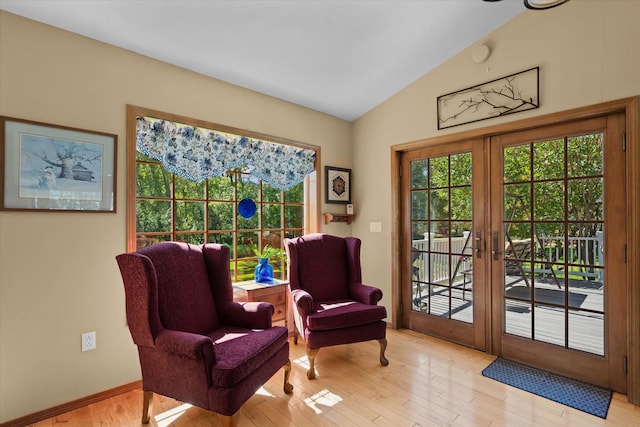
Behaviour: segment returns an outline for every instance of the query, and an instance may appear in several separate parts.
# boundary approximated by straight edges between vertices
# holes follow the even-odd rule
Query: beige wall
[[[384,289],[387,309],[391,311],[391,267],[390,146],[402,143],[640,94],[640,2],[635,0],[574,0],[559,8],[541,12],[526,11],[480,41],[491,45],[493,52],[487,64],[472,64],[471,46],[351,124],[87,39],[0,12],[0,114],[15,117],[119,134],[118,214],[32,213],[0,212],[0,422],[8,420],[139,379],[138,359],[125,324],[122,286],[113,256],[125,250],[125,107],[128,103],[287,138],[322,146],[322,164],[353,168],[356,221],[350,227],[343,223],[326,225],[322,230],[341,235],[353,234],[363,239],[363,279]],[[435,102],[437,96],[532,67],[540,65],[541,109],[437,132]],[[80,334],[96,330],[98,350],[80,353]],[[371,221],[382,221],[382,234],[368,231]],[[322,211],[345,212],[342,205],[327,205]]]
[[[362,238],[362,264],[364,281],[382,288],[385,295],[383,301],[389,312],[391,307],[391,229],[392,225],[390,153],[393,145],[400,144],[497,124],[627,97],[640,95],[640,0],[573,0],[560,7],[544,11],[525,11],[378,106],[354,122],[354,180],[356,184],[354,206],[358,216],[352,226],[353,235]],[[540,66],[540,109],[438,131],[436,119],[436,98],[441,95],[528,69]],[[473,48],[484,43],[493,49],[487,63],[474,64],[471,59]],[[383,233],[371,233],[368,226],[371,221],[381,221]]]
[[[0,212],[0,423],[137,380],[140,376],[136,351],[125,323],[123,287],[114,257],[125,250],[125,117],[127,103],[321,146],[323,163],[351,168],[351,123],[196,74],[129,52],[0,11],[0,115],[118,134],[117,213],[68,213]],[[84,353],[80,352],[80,336],[85,331],[97,331],[97,350]],[[343,224],[332,224],[326,230],[350,234],[350,228]]]

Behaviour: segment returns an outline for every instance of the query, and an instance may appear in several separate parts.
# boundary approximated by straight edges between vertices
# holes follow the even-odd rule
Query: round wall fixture
[[[524,0],[524,4],[528,9],[532,9],[537,10],[547,9],[558,6],[569,1],[570,0]],[[486,2],[497,2],[502,0],[483,0]]]
[[[244,219],[249,219],[255,215],[256,211],[256,204],[252,199],[248,198],[243,198],[238,204],[238,212]]]
[[[483,44],[474,49],[472,53],[472,59],[474,63],[480,63],[485,61],[489,56],[491,52],[489,47],[487,45]]]
[[[524,4],[526,8],[539,10],[543,9],[547,9],[555,7],[567,2],[568,0],[524,0]]]

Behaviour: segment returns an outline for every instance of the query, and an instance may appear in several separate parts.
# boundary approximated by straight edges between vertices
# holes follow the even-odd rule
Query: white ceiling
[[[490,2],[477,0],[154,0],[0,0],[0,9],[42,22],[206,75],[323,112],[350,121],[354,120],[460,51],[469,46],[525,9],[521,0]]]

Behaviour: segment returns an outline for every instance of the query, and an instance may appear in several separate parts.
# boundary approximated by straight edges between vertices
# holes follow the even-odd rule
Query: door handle
[[[492,249],[493,259],[498,261],[500,252],[498,242],[498,232],[493,232],[492,235]]]
[[[477,258],[481,258],[481,253],[483,249],[482,244],[481,231],[476,231],[474,249]]]

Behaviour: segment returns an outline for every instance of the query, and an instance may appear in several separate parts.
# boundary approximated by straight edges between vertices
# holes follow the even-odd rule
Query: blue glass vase
[[[273,283],[273,267],[269,263],[269,258],[258,258],[259,263],[256,266],[254,272],[255,281],[259,283]]]

